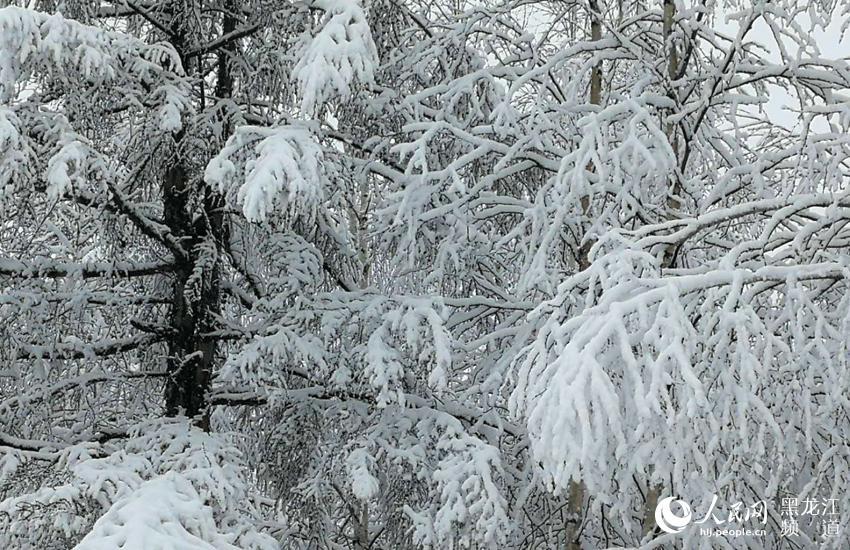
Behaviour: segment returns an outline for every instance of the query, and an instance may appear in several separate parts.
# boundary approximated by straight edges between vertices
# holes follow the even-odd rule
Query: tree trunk
[[[221,309],[220,272],[218,254],[218,244],[225,233],[221,198],[207,189],[192,189],[180,151],[182,131],[174,135],[174,157],[166,171],[163,184],[164,222],[180,242],[187,254],[187,258],[178,258],[172,287],[170,324],[172,331],[168,341],[167,369],[170,374],[165,389],[166,414],[173,416],[182,414],[194,419],[195,423],[205,430],[209,430],[209,414],[207,400],[218,347],[218,338],[210,335],[216,328],[216,319]],[[216,92],[230,96],[232,89],[227,48],[223,48],[220,54]],[[191,69],[191,60],[186,60],[183,55],[181,21],[179,16],[172,27],[173,43],[188,73]],[[189,211],[189,200],[192,195],[201,192],[203,201],[203,215],[193,218]],[[223,33],[234,28],[232,17],[224,16]]]
[[[585,485],[579,481],[571,481],[569,487],[569,494],[567,540],[570,550],[577,550],[581,549],[580,540],[580,530],[583,517],[583,505],[585,497]],[[597,106],[601,105],[602,95],[602,67],[600,62],[592,68],[590,83],[590,103]],[[597,41],[601,39],[601,14],[599,10],[598,0],[589,0],[591,41]],[[584,270],[590,267],[590,260],[589,255],[593,242],[583,238],[579,251],[579,269]],[[585,196],[581,201],[582,210],[585,217],[589,215],[590,205],[590,198]],[[590,164],[586,169],[591,172],[595,169]]]
[[[591,72],[590,87],[590,95],[589,100],[592,105],[601,105],[602,93],[602,66],[600,61],[593,68]],[[598,0],[589,0],[590,18],[591,41],[597,41],[601,39],[601,14],[599,10]],[[579,249],[578,257],[579,269],[583,271],[590,266],[589,253],[594,241],[583,239]],[[589,216],[590,206],[590,197],[584,196],[581,200],[582,213],[585,217]],[[593,165],[588,165],[587,169],[590,173],[594,171]]]
[[[642,538],[653,532],[656,526],[655,517],[655,510],[657,506],[661,487],[657,486],[648,485],[646,493],[644,517],[642,523]]]
[[[364,501],[361,505],[361,514],[356,526],[356,536],[355,547],[359,550],[368,550],[370,546],[369,537],[369,519],[368,504]]]
[[[675,5],[675,0],[663,0],[663,12],[662,33],[667,60],[667,72],[670,79],[671,79],[669,97],[675,101],[675,95],[672,85],[672,79],[676,78],[679,68],[678,52],[675,43],[672,38],[672,32],[676,14]],[[642,526],[642,536],[647,536],[656,528],[655,513],[659,496],[663,490],[662,486],[648,483],[646,489],[645,508]],[[673,219],[682,205],[680,199],[681,187],[678,175],[674,174],[670,179],[667,200],[668,218]],[[665,130],[673,152],[678,158],[678,135],[674,124],[667,122]],[[671,268],[675,262],[675,246],[669,246],[664,252],[662,263],[663,268]]]
[[[581,526],[583,519],[583,510],[585,494],[585,485],[581,482],[571,481],[569,487],[568,515],[566,536],[569,550],[582,550],[580,539],[581,533]]]
[[[672,81],[678,73],[679,67],[678,51],[672,37],[672,32],[676,13],[675,0],[663,0],[663,21],[662,33],[667,60],[667,70],[668,76],[671,80],[668,96],[674,103],[676,99]],[[682,206],[681,197],[682,189],[679,175],[674,173],[669,180],[666,204],[669,219],[674,219]],[[665,129],[669,143],[678,160],[678,134],[673,123],[667,122]],[[676,246],[672,245],[666,248],[662,262],[662,266],[666,268],[672,267],[675,260]]]

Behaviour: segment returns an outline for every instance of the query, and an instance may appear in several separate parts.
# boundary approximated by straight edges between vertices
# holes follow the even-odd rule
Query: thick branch
[[[186,53],[186,58],[213,52],[235,41],[253,34],[261,28],[262,24],[258,23],[249,26],[234,30],[206,44],[193,48]]]
[[[180,260],[188,260],[188,254],[171,232],[167,226],[155,222],[149,219],[138,211],[127,199],[121,191],[111,184],[106,183],[113,197],[113,201],[118,209],[127,216],[142,233],[151,238],[160,242],[164,245]]]
[[[212,406],[259,406],[267,404],[268,400],[266,396],[251,392],[229,392],[219,391],[208,397],[208,404]]]
[[[173,34],[170,29],[158,20],[149,12],[143,7],[137,3],[125,0],[121,3],[130,8],[132,11],[141,16],[159,30],[164,33],[167,37],[172,38]]]
[[[54,359],[81,359],[91,357],[105,357],[133,350],[142,346],[149,345],[163,340],[162,335],[147,334],[139,336],[110,340],[93,344],[73,343],[61,343],[50,346],[46,346],[25,344],[18,349],[17,359],[49,358]]]
[[[174,270],[174,265],[170,262],[152,262],[139,264],[128,262],[97,262],[89,263],[59,262],[46,259],[36,259],[27,263],[9,258],[0,258],[0,275],[18,278],[49,278],[72,277],[92,278],[105,277],[137,277],[166,273]]]
[[[38,440],[34,440],[18,438],[2,432],[0,432],[0,448],[8,448],[26,452],[47,452],[60,450],[63,446],[54,443]]]

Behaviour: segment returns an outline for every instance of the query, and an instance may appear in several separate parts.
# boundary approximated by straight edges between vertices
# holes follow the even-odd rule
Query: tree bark
[[[668,96],[675,101],[675,94],[673,90],[672,80],[676,78],[679,71],[679,63],[677,47],[672,37],[672,32],[676,14],[675,0],[663,0],[663,10],[662,33],[667,60],[667,73],[670,80],[670,90]],[[642,523],[642,536],[646,536],[653,532],[656,526],[655,513],[659,496],[663,490],[663,486],[647,483],[645,501],[644,517]],[[679,178],[677,174],[673,174],[670,178],[667,200],[668,219],[673,219],[682,205],[680,199],[681,187]],[[668,140],[674,153],[678,158],[678,135],[674,124],[668,121],[665,130]],[[670,246],[665,250],[661,265],[665,268],[673,267],[675,261],[676,246]]]
[[[191,191],[187,181],[187,175],[178,151],[172,165],[167,169],[163,183],[164,220],[170,229],[183,243],[189,254],[186,260],[178,260],[171,288],[170,335],[168,339],[167,371],[170,375],[165,390],[166,412],[170,417],[181,414],[194,418],[204,410],[206,393],[208,389],[212,362],[215,352],[215,341],[200,336],[203,326],[217,306],[217,282],[202,276],[200,297],[196,303],[190,304],[185,292],[196,266],[198,235],[188,212],[188,198]],[[179,147],[181,136],[176,136],[175,145]]]
[[[171,311],[170,324],[173,332],[168,342],[168,358],[167,369],[170,375],[165,390],[166,413],[171,416],[182,414],[192,418],[199,427],[209,430],[208,396],[218,348],[218,337],[208,335],[214,331],[221,307],[220,268],[217,250],[224,234],[224,224],[221,197],[205,188],[192,189],[180,150],[182,132],[175,133],[175,155],[165,174],[163,185],[164,221],[173,235],[177,236],[188,255],[187,259],[178,261],[171,290]],[[219,52],[217,92],[229,96],[232,92],[232,80],[229,68],[229,50],[226,45]],[[185,56],[186,47],[182,32],[182,21],[178,16],[172,27],[173,43],[188,73],[191,69],[192,60]],[[202,194],[203,214],[194,218],[189,214],[189,199],[194,194]],[[233,17],[224,15],[222,34],[232,32],[234,25]]]
[[[601,105],[602,95],[602,65],[600,61],[592,68],[590,82],[590,93],[589,98],[590,104],[598,106]],[[601,39],[601,15],[599,8],[598,0],[589,0],[591,41],[597,41]],[[578,253],[579,270],[583,271],[590,266],[589,254],[594,241],[584,240],[580,245]],[[584,195],[581,199],[582,214],[586,217],[590,215],[590,198]],[[592,173],[594,170],[593,164],[589,164],[587,170]]]
[[[585,492],[585,485],[580,481],[571,481],[569,487],[567,539],[569,550],[581,550],[580,533]],[[601,105],[602,97],[602,65],[600,61],[592,68],[590,83],[590,103],[597,106]],[[598,0],[589,0],[591,41],[601,40],[601,15]],[[589,253],[594,241],[584,239],[579,249],[579,269],[584,270],[590,267]],[[586,218],[589,214],[590,208],[590,198],[586,196],[581,199],[582,212]],[[593,173],[594,167],[590,164],[586,169]]]
[[[675,43],[672,38],[672,32],[676,14],[675,0],[663,0],[663,13],[662,34],[667,61],[667,73],[670,80],[668,97],[675,102],[676,98],[672,80],[678,77],[679,65],[678,51]],[[669,179],[667,198],[666,202],[668,219],[674,219],[682,206],[681,197],[682,190],[679,176],[675,172]],[[668,121],[665,128],[668,141],[678,161],[678,136],[675,125]],[[668,246],[662,259],[662,267],[667,268],[671,267],[675,261],[676,246]]]

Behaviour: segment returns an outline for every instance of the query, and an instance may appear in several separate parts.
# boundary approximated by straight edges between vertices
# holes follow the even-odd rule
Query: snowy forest
[[[850,2],[829,0],[0,0],[0,548],[15,550],[306,550],[699,548],[794,549],[850,547],[850,98]]]

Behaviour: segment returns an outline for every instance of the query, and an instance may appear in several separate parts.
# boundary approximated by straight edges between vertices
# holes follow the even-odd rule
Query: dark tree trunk
[[[171,416],[182,414],[195,418],[202,426],[206,425],[205,417],[206,399],[216,353],[216,342],[214,338],[204,335],[214,330],[214,318],[220,309],[220,297],[217,260],[214,256],[212,262],[200,262],[203,249],[197,245],[207,240],[208,225],[204,219],[193,222],[188,211],[188,200],[191,192],[185,168],[179,156],[166,172],[164,184],[164,220],[173,234],[177,236],[188,254],[187,258],[178,258],[172,286],[170,326],[172,330],[168,343],[168,370],[170,374],[165,390],[166,412]],[[201,271],[200,281],[192,277],[198,267]],[[187,295],[189,285],[194,285],[198,291]]]
[[[175,136],[174,157],[166,171],[163,184],[164,222],[178,239],[187,253],[187,258],[178,258],[172,288],[170,324],[172,332],[168,342],[167,369],[170,375],[165,388],[166,414],[170,416],[183,415],[193,418],[196,424],[205,430],[209,429],[208,396],[218,350],[218,337],[213,335],[221,308],[220,273],[218,253],[219,245],[225,237],[222,197],[203,187],[194,188],[180,150],[182,134],[178,132]],[[230,97],[232,88],[227,48],[220,55],[216,94]],[[172,28],[173,44],[181,56],[186,72],[191,70],[192,61],[182,57],[186,47],[182,40],[183,33],[179,17]],[[190,200],[193,196],[202,199],[203,213],[192,215],[189,211]],[[234,23],[230,17],[225,16],[223,33],[231,31]]]

